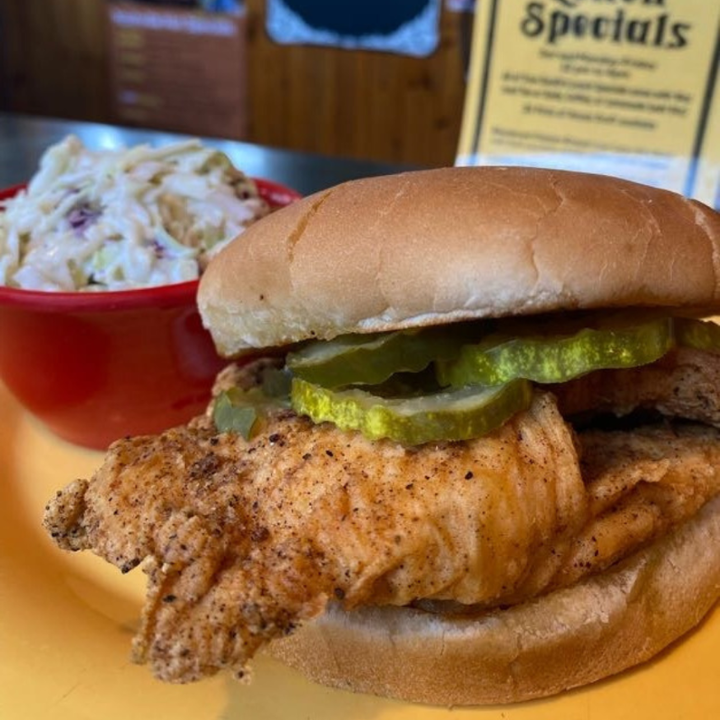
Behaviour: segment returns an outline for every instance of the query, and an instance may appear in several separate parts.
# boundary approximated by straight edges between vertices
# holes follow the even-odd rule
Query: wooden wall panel
[[[428,58],[414,58],[387,53],[307,46],[276,45],[265,33],[265,0],[248,0],[248,141],[321,153],[429,165],[452,164],[459,132],[464,94],[461,15],[443,10],[440,47]],[[108,57],[104,27],[105,9],[102,0],[1,0],[0,11],[3,15],[0,76],[8,109],[37,114],[113,122],[108,82]]]
[[[4,56],[4,71],[2,80],[11,109],[25,112],[73,118],[110,121],[107,57],[102,0],[1,0],[0,8],[3,18],[1,43]]]

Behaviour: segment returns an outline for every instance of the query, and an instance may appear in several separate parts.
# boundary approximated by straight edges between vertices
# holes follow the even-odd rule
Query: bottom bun
[[[324,615],[298,629],[294,634],[272,643],[268,653],[320,684],[410,701],[443,706],[510,703],[546,696],[599,680],[648,660],[700,622],[720,596],[720,497],[713,499],[691,520],[611,569],[567,588],[507,609],[489,611],[467,620],[407,608],[371,607],[347,612],[332,604]]]

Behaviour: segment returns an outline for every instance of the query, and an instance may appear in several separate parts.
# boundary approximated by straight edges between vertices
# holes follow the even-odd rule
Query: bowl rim
[[[0,285],[0,305],[33,310],[58,311],[80,311],[91,312],[134,309],[148,307],[165,307],[174,306],[194,299],[199,285],[199,278],[187,281],[163,285],[120,290],[70,291],[34,290]],[[272,206],[278,208],[302,198],[299,192],[279,182],[260,177],[250,176],[257,186],[261,196]],[[21,183],[0,189],[0,201],[11,198],[27,186],[27,183]]]

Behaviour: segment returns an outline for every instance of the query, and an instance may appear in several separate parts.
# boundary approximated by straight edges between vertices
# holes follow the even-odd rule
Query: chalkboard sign
[[[341,2],[334,0],[267,0],[267,29],[271,39],[284,44],[309,44],[333,46],[350,49],[366,49],[386,51],[415,56],[427,56],[436,49],[439,39],[439,20],[442,0],[348,0]]]

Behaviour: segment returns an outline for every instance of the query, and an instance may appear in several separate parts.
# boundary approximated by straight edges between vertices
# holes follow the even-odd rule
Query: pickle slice
[[[215,426],[219,432],[234,432],[240,434],[247,440],[252,436],[254,427],[258,419],[260,406],[267,401],[259,390],[245,391],[234,387],[220,393],[214,401],[212,415]]]
[[[675,342],[673,318],[650,315],[644,319],[628,321],[619,316],[601,319],[595,327],[589,327],[567,334],[537,335],[537,328],[521,327],[516,335],[493,334],[477,344],[464,346],[456,360],[438,362],[436,370],[438,382],[443,386],[461,386],[469,384],[497,385],[519,377],[542,383],[555,383],[564,382],[597,369],[634,367],[655,361],[671,349]]]
[[[462,331],[450,331],[446,328],[427,328],[366,335],[352,335],[342,336],[330,341],[319,341],[311,343],[287,356],[287,366],[296,377],[329,388],[336,388],[348,385],[377,385],[399,372],[421,372],[434,360],[453,357],[463,344]]]
[[[286,373],[269,367],[263,373],[261,385],[245,390],[239,387],[232,387],[218,394],[213,403],[212,416],[214,424],[219,432],[232,432],[240,434],[247,440],[251,439],[257,432],[264,417],[271,411],[283,407],[289,407],[290,379]]]
[[[714,352],[720,352],[720,325],[712,321],[706,321],[690,318],[675,318],[675,334],[678,345],[685,347]]]
[[[406,445],[417,445],[432,441],[446,441],[465,440],[484,435],[499,427],[519,411],[528,407],[531,401],[532,389],[529,381],[517,380],[493,388],[469,387],[414,397],[398,398],[384,398],[356,388],[334,391],[294,377],[291,394],[291,403],[296,412],[307,415],[316,423],[328,421],[345,430],[357,430],[370,439],[388,438]]]
[[[241,391],[237,388],[232,388],[219,394],[214,402],[212,415],[215,426],[219,432],[232,432],[240,434],[247,440],[252,436],[254,427],[258,418],[258,409],[257,404],[253,402]]]

